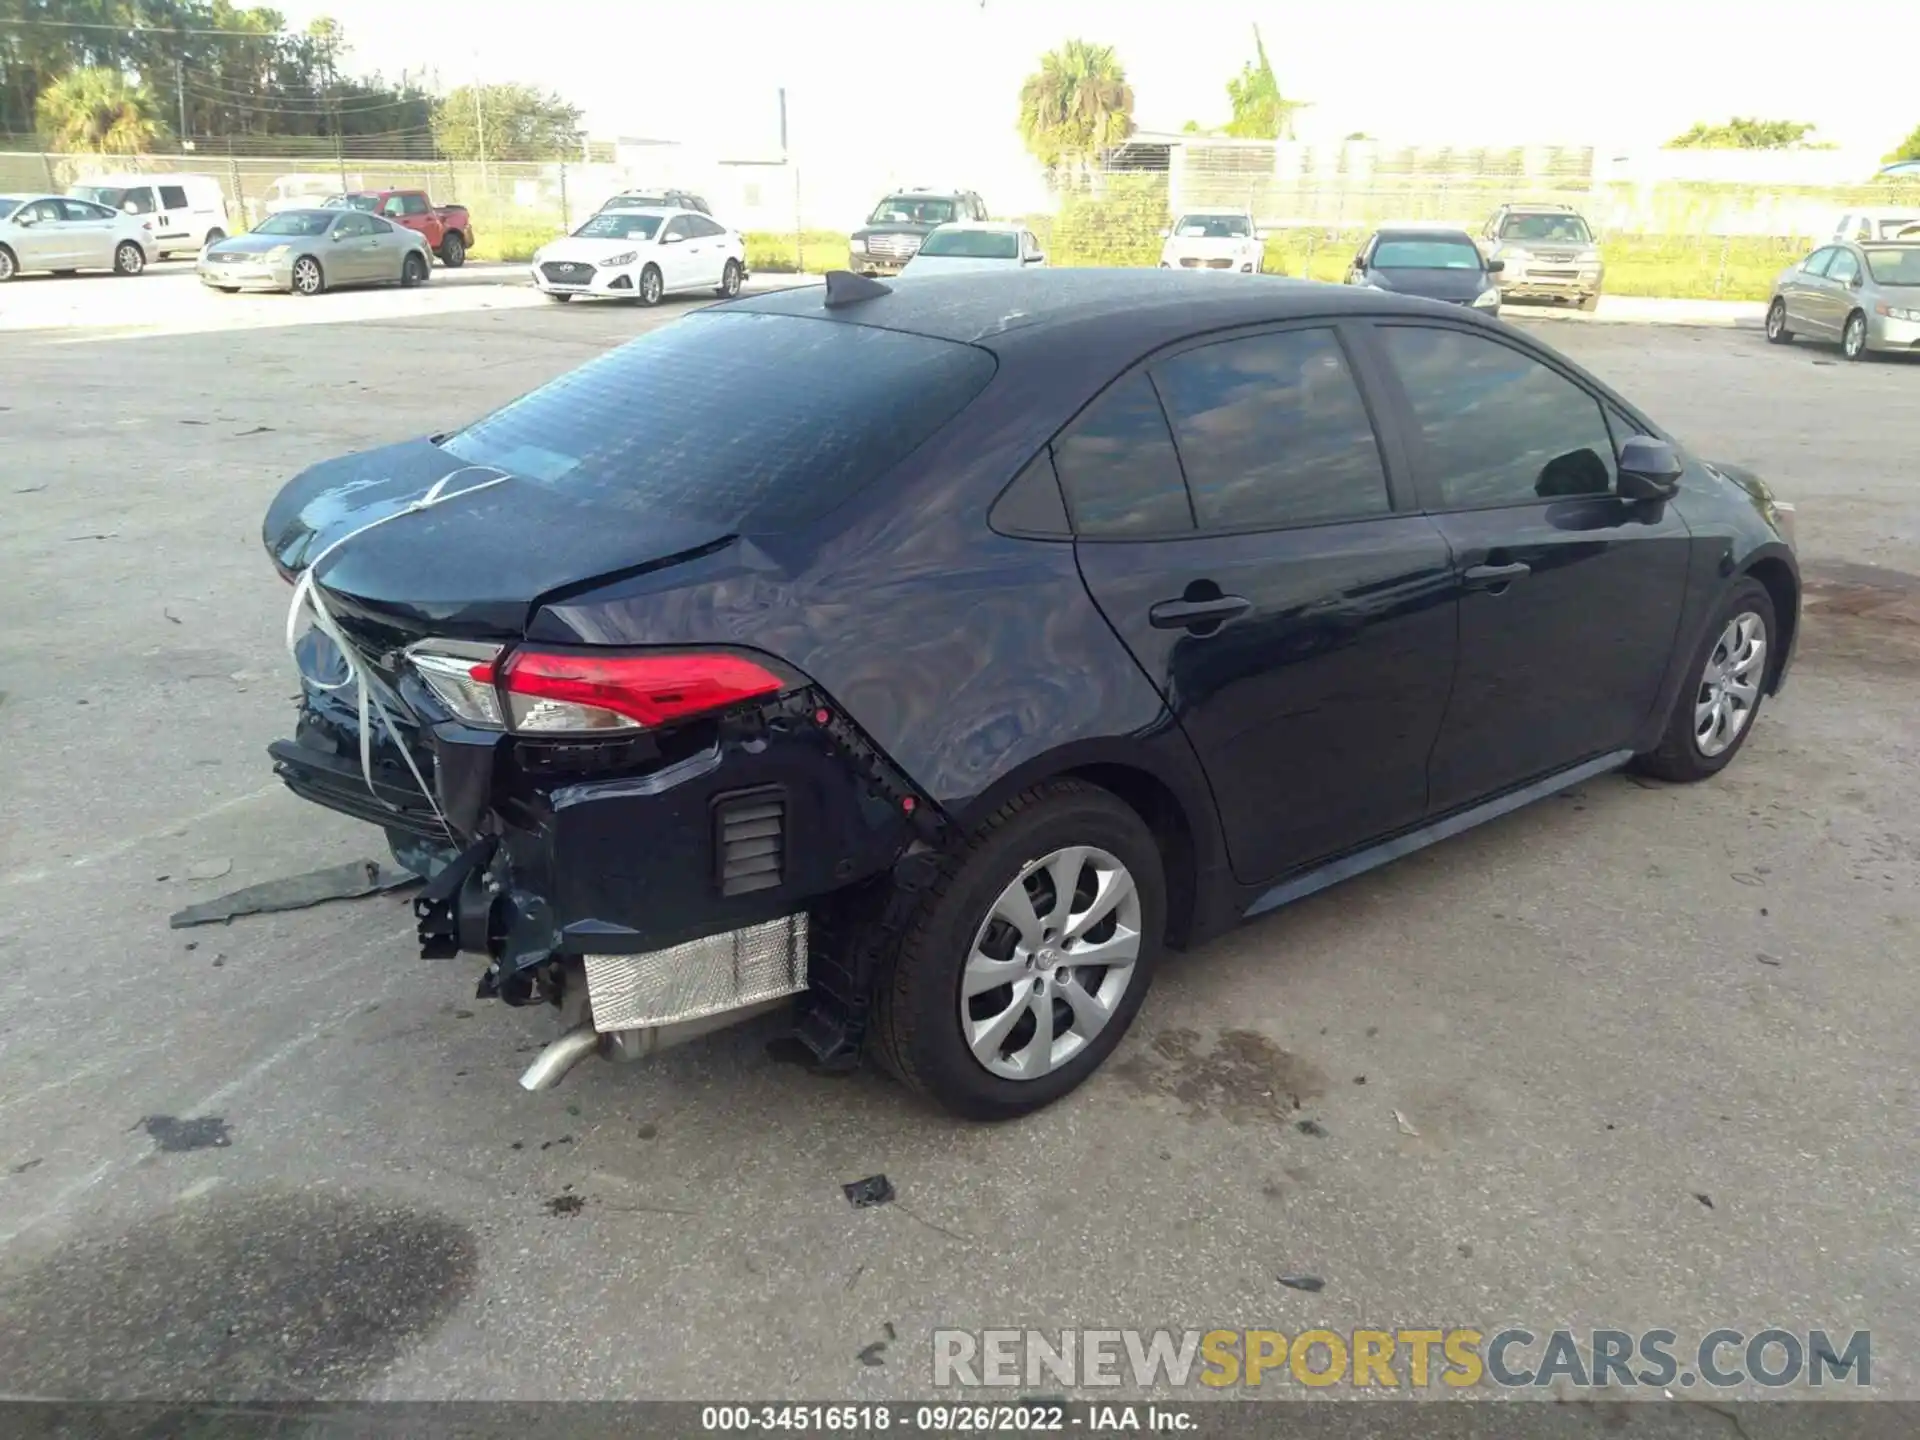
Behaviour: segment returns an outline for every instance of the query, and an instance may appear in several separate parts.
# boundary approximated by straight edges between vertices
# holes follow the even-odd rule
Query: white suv
[[[1243,210],[1194,210],[1183,213],[1170,230],[1163,232],[1164,240],[1160,262],[1161,268],[1201,269],[1243,273],[1260,273],[1264,258],[1264,244],[1258,235],[1251,214]]]

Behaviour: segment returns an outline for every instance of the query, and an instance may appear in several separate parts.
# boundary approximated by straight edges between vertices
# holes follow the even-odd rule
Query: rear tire
[[[1766,337],[1770,343],[1785,345],[1792,343],[1795,334],[1787,327],[1787,312],[1783,298],[1774,298],[1766,314],[1765,329]]]
[[[132,241],[122,241],[114,251],[113,272],[120,276],[137,276],[144,271],[146,264],[146,257],[141,245]]]
[[[726,299],[736,298],[740,293],[742,281],[742,273],[740,265],[735,261],[730,259],[726,262],[721,283],[717,288],[716,293]]]
[[[400,284],[406,288],[415,288],[427,282],[430,269],[429,263],[423,255],[417,252],[410,251],[404,258]]]
[[[1776,660],[1778,624],[1771,596],[1763,584],[1749,576],[1738,581],[1716,612],[1689,664],[1689,680],[1678,694],[1658,748],[1634,759],[1633,768],[1660,779],[1687,784],[1716,775],[1732,761],[1754,728]],[[1726,689],[1715,678],[1726,671],[1725,661],[1738,661],[1738,647],[1726,643],[1748,617],[1757,620],[1763,649],[1756,662],[1751,701],[1729,738],[1717,724],[1705,746],[1700,737],[1711,696]]]
[[[1060,780],[1034,787],[1010,801],[940,859],[939,873],[902,926],[891,962],[877,977],[871,1039],[877,1058],[904,1083],[959,1116],[982,1120],[1007,1119],[1047,1106],[1083,1083],[1120,1043],[1145,998],[1162,943],[1167,911],[1162,859],[1152,835],[1137,813],[1111,793],[1080,781]],[[1121,897],[1117,906],[1076,938],[1063,937],[1058,924],[1111,892]],[[963,998],[965,976],[1006,964],[1008,983]],[[1016,889],[1026,897],[1032,937],[999,918]],[[1127,941],[1137,935],[1130,964],[1074,964],[1075,954],[1107,953],[1124,962]],[[1003,1069],[1024,1063],[1035,1068],[1034,1078],[1013,1078],[989,1068],[976,1043]],[[1036,1036],[1043,1005],[1054,1043],[1043,1047]],[[1063,903],[1054,876],[1063,874],[1074,891]],[[995,1039],[986,1035],[1013,1013],[1016,1021]],[[1086,849],[1085,864],[1063,852]]]
[[[466,261],[466,247],[463,237],[457,232],[450,232],[444,236],[440,252],[440,257],[444,265],[450,269],[460,268]]]

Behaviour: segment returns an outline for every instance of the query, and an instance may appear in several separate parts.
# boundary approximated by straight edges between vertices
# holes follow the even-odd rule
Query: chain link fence
[[[1267,269],[1276,273],[1336,280],[1373,226],[1411,222],[1446,223],[1477,232],[1499,204],[1550,201],[1573,205],[1596,231],[1606,259],[1609,293],[1755,299],[1813,240],[1831,237],[1841,216],[1865,209],[1920,211],[1920,181],[1849,186],[1769,185],[1633,179],[1610,175],[1589,148],[1398,149],[1369,143],[1324,146],[1198,139],[1155,142],[1136,139],[1060,186],[1043,213],[1018,216],[1038,233],[1055,265],[1155,265],[1163,233],[1181,211],[1199,208],[1247,209],[1267,238]],[[119,169],[212,175],[222,184],[235,223],[255,224],[278,208],[315,203],[345,188],[416,188],[469,209],[477,235],[476,258],[522,259],[626,188],[673,186],[703,195],[719,218],[748,234],[755,269],[829,268],[846,263],[846,233],[893,183],[855,159],[806,166],[699,164],[669,170],[605,162],[468,162],[214,155],[211,143],[195,155],[119,158],[0,151],[0,191],[62,191],[87,175]]]

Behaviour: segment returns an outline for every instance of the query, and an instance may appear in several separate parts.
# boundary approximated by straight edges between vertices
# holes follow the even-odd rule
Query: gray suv
[[[1604,262],[1590,226],[1572,206],[1558,203],[1503,204],[1494,213],[1478,237],[1487,260],[1503,262],[1496,279],[1503,303],[1513,299],[1544,298],[1575,302],[1584,311],[1596,311],[1604,282]]]

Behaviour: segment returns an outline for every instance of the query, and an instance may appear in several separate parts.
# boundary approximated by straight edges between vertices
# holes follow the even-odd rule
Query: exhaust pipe
[[[590,1022],[575,1026],[550,1043],[520,1077],[520,1084],[526,1091],[537,1092],[553,1088],[580,1062],[597,1051],[606,1060],[635,1061],[790,1005],[791,997],[783,996],[669,1025],[596,1032]]]
[[[571,1028],[548,1045],[520,1077],[520,1085],[529,1092],[538,1092],[555,1087],[573,1067],[593,1053],[599,1047],[599,1036],[590,1022]]]

